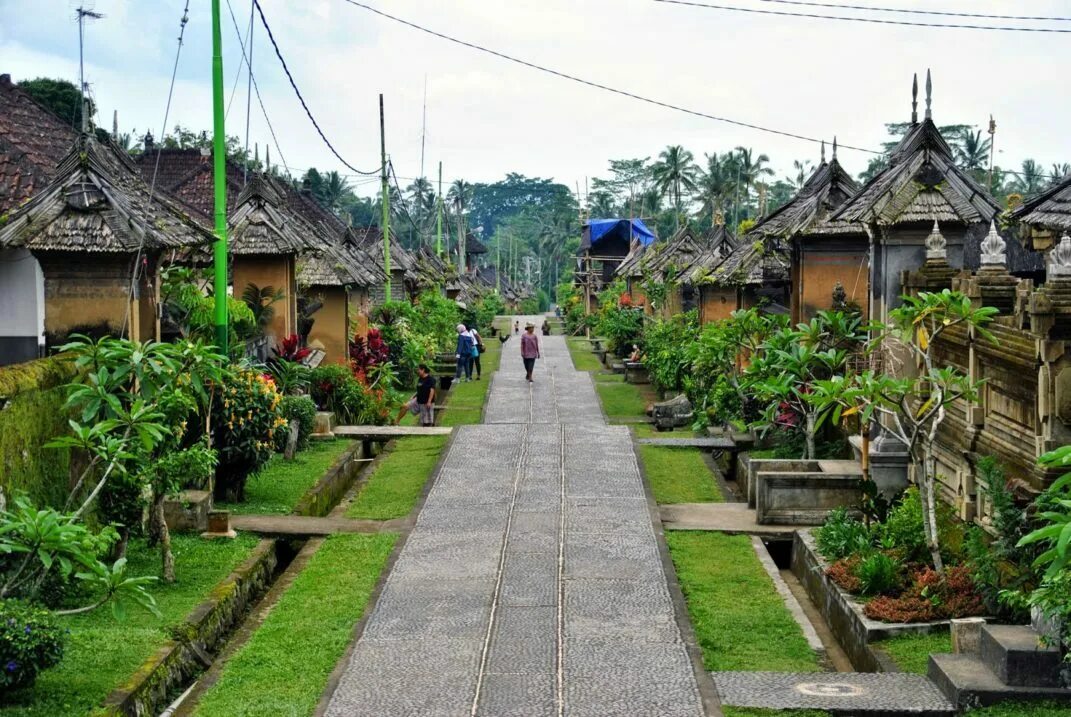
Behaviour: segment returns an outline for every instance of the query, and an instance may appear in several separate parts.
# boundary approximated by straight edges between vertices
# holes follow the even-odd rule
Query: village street
[[[513,341],[507,345],[502,369],[494,376],[483,424],[457,430],[426,501],[370,615],[326,711],[329,717],[387,715],[459,716],[464,715],[649,715],[663,717],[704,714],[692,662],[681,636],[663,567],[664,559],[627,427],[606,425],[589,374],[574,370],[562,336],[543,337],[544,360],[538,362],[533,385],[526,382]]]

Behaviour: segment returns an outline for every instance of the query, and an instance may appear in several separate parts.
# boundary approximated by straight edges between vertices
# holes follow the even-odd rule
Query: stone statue
[[[995,221],[991,221],[989,233],[981,243],[981,262],[983,267],[1006,268],[1006,242],[998,233],[995,226]]]
[[[1051,250],[1049,260],[1048,271],[1049,277],[1064,277],[1071,276],[1071,238],[1066,234],[1064,234],[1055,248]]]
[[[926,260],[943,260],[947,259],[947,243],[940,231],[938,223],[935,219],[932,231],[925,241],[926,249]]]

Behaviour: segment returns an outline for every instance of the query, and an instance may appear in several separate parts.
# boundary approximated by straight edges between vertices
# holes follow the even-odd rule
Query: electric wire
[[[1039,28],[1008,26],[999,26],[945,23],[932,23],[916,21],[885,19],[869,17],[855,17],[828,15],[815,13],[793,12],[753,8],[747,8],[700,2],[693,0],[655,0],[653,2],[701,8],[773,16],[806,18],[887,25],[915,27],[980,30],[1014,32],[1043,33],[1071,33],[1071,28]]]
[[[671,103],[651,98],[629,91],[616,88],[532,62],[436,31],[416,23],[385,12],[357,0],[342,0],[350,5],[361,8],[385,18],[441,39],[564,79],[656,106],[715,121],[776,135],[818,144],[821,139],[702,112]],[[884,154],[879,151],[841,143],[838,147],[877,155]]]
[[[905,14],[959,17],[1001,20],[1071,22],[1071,17],[1051,16],[1026,16],[927,10],[897,8],[816,2],[803,0],[754,0],[760,2],[812,7],[817,7],[840,10],[853,10]]]
[[[227,7],[242,51],[242,58],[249,73],[255,93],[257,97],[260,108],[279,156],[287,175],[291,174],[282,151],[272,124],[263,102],[255,76],[252,72],[245,48],[233,9],[231,5],[230,0],[226,0]]]
[[[232,87],[225,112],[225,121],[228,116],[235,96],[238,82],[242,73],[243,65],[239,64]],[[248,41],[248,33],[252,30],[247,30],[246,41]]]
[[[335,157],[345,166],[358,174],[367,175],[375,175],[382,171],[382,166],[373,171],[363,171],[358,169],[344,159],[335,148],[326,136],[312,113],[298,87],[287,65],[258,0],[253,0],[254,5],[285,73],[306,114],[322,140]]]

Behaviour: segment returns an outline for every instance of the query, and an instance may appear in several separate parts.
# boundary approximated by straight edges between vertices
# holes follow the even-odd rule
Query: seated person
[[[642,358],[642,353],[637,344],[633,344],[631,353],[628,358],[628,361],[636,363],[641,362]]]

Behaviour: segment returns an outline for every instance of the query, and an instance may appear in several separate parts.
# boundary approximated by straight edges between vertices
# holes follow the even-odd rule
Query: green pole
[[[442,192],[442,163],[440,160],[438,168],[438,201],[437,224],[436,252],[440,259],[443,255],[442,236],[443,205]]]
[[[496,245],[497,258],[496,259],[496,293],[501,293],[501,235],[499,235]]]
[[[384,98],[380,93],[379,98],[381,141],[381,175],[382,207],[381,226],[383,239],[384,267],[387,278],[385,286],[386,302],[391,300],[392,285],[391,278],[390,242],[389,235],[390,230],[389,223],[389,192],[385,144]]]
[[[225,146],[223,73],[221,41],[220,0],[212,0],[212,26],[213,58],[212,63],[214,128],[213,151],[214,212],[216,240],[213,247],[214,263],[214,318],[217,346],[222,353],[228,354],[228,314],[227,299],[228,277],[227,256],[226,173],[226,151]]]

